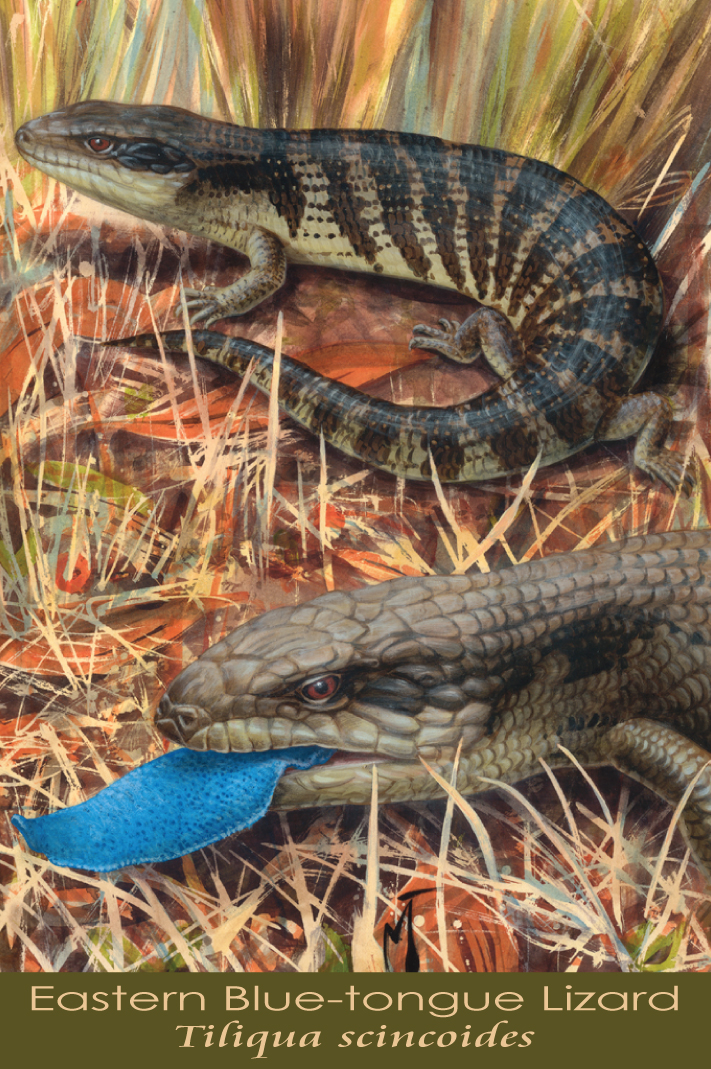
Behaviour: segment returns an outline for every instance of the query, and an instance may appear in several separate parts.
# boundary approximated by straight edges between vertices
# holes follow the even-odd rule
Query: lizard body
[[[675,805],[698,774],[683,814],[691,841],[703,863],[711,864],[711,534],[707,530],[647,536],[591,550],[559,555],[484,575],[403,578],[349,592],[332,592],[296,607],[272,610],[240,627],[186,668],[170,686],[156,713],[157,726],[172,740],[199,751],[244,752],[317,745],[338,751],[327,763],[308,770],[287,772],[278,783],[273,805],[278,808],[370,802],[373,763],[378,763],[379,799],[394,802],[433,798],[444,793],[419,758],[450,782],[457,747],[461,744],[457,785],[464,795],[490,788],[482,777],[513,783],[541,770],[540,758],[554,766],[567,762],[559,743],[584,764],[611,764],[643,781]]]
[[[232,247],[250,257],[251,269],[230,287],[187,292],[195,323],[243,314],[277,290],[284,280],[288,261],[334,267],[422,282],[457,292],[484,304],[462,324],[440,321],[441,329],[416,324],[411,344],[464,363],[483,355],[503,382],[461,408],[449,427],[430,409],[418,409],[408,420],[378,409],[362,394],[347,401],[370,440],[365,453],[372,463],[408,478],[431,478],[433,463],[443,481],[474,481],[526,470],[538,456],[543,465],[563,460],[594,442],[636,436],[635,463],[675,491],[684,478],[683,460],[665,446],[673,415],[668,399],[653,392],[631,393],[649,360],[660,329],[663,304],[661,286],[653,260],[634,230],[598,195],[551,165],[496,149],[446,142],[428,136],[380,131],[247,129],[162,106],[131,107],[91,100],[28,122],[15,134],[18,149],[31,163],[89,196],[161,224],[180,228]],[[344,436],[331,428],[345,413],[342,388],[326,379],[320,388],[324,401],[310,406],[308,379],[301,379],[298,402],[286,411],[337,446]]]

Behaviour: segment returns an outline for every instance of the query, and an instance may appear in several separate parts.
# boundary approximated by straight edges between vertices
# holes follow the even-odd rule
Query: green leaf
[[[319,969],[319,973],[336,972],[343,972],[348,973],[353,971],[351,948],[336,931],[324,924],[323,931],[326,937],[326,953],[325,960]]]
[[[682,922],[670,932],[655,939],[647,946],[643,959],[639,955],[649,929],[654,926],[648,921],[640,925],[624,943],[633,957],[637,970],[644,972],[657,972],[676,969],[676,957],[686,932],[686,923]]]
[[[154,401],[154,388],[148,383],[143,383],[139,390],[132,387],[124,387],[124,403],[125,411],[127,416],[137,416],[143,413]]]
[[[0,565],[7,574],[14,577],[15,573],[15,569],[13,567],[13,560],[16,560],[13,554],[6,547],[4,543],[0,542]]]
[[[27,576],[29,568],[27,557],[27,550],[29,553],[29,560],[33,563],[37,560],[38,552],[38,548],[36,536],[34,530],[30,529],[26,535],[25,544],[19,548],[15,556],[17,564],[17,568],[22,576]]]
[[[77,491],[80,486],[85,486],[88,493],[97,492],[102,499],[127,509],[131,508],[144,517],[149,516],[154,509],[154,503],[138,489],[119,482],[81,465],[66,463],[62,461],[46,461],[43,470],[43,481],[58,488]],[[38,478],[40,468],[36,465],[28,465],[29,470]]]
[[[100,972],[114,971],[113,951],[114,943],[113,933],[109,925],[98,925],[87,930],[89,940],[97,950],[97,956],[94,960],[96,970]],[[137,964],[142,958],[142,952],[124,935],[122,939],[123,947],[124,967]]]

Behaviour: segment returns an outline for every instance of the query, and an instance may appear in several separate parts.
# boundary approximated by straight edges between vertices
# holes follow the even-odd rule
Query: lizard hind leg
[[[522,342],[505,316],[493,309],[484,307],[478,309],[461,324],[456,320],[439,319],[439,328],[421,324],[414,325],[410,348],[418,348],[435,352],[454,362],[470,364],[474,362],[479,356],[483,356],[493,371],[505,381],[526,361]]]
[[[694,486],[693,476],[686,469],[685,458],[665,446],[672,424],[673,409],[670,401],[664,396],[651,392],[625,396],[598,425],[595,435],[596,441],[608,441],[619,440],[637,435],[633,458],[635,463],[641,470],[664,483],[675,494],[680,487],[686,494],[691,493]]]
[[[711,753],[664,724],[644,718],[637,718],[617,725],[604,737],[609,760],[620,770],[630,774],[654,790],[673,805],[678,804],[691,782],[698,776],[685,805],[682,821],[685,832],[693,851],[706,872],[711,878]]]

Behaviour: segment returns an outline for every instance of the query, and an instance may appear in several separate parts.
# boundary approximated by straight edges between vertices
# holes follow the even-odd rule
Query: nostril
[[[187,745],[201,729],[209,725],[211,721],[205,711],[197,707],[173,705],[165,695],[159,705],[156,717],[156,725],[161,732],[172,741]]]
[[[169,719],[156,719],[156,726],[162,734],[172,742],[180,744],[184,741],[177,724],[173,720]]]
[[[179,727],[184,736],[188,738],[194,733],[198,726],[201,718],[197,710],[185,709],[176,714],[176,719]]]

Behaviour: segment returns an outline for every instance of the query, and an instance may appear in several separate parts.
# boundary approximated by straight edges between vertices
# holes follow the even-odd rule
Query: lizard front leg
[[[453,361],[470,364],[480,356],[484,357],[491,369],[505,381],[524,363],[525,357],[523,346],[518,336],[504,315],[492,309],[484,307],[477,310],[461,324],[456,320],[439,319],[440,329],[421,324],[413,326],[413,337],[410,342],[410,348],[419,348],[436,352]]]
[[[202,290],[185,289],[188,310],[192,312],[190,320],[192,325],[200,322],[207,326],[222,318],[244,314],[270,296],[280,288],[286,278],[286,256],[281,243],[275,235],[257,227],[249,232],[242,249],[250,259],[250,269],[234,283],[224,288],[207,287]]]
[[[692,780],[699,775],[684,808],[683,820],[690,844],[707,871],[711,874],[711,753],[664,724],[644,718],[638,718],[616,725],[605,738],[604,745],[612,762],[621,770],[631,774],[663,796],[673,805],[678,803]]]
[[[655,393],[648,392],[622,398],[613,405],[596,429],[595,436],[596,441],[613,441],[636,436],[634,462],[641,470],[665,483],[674,494],[681,485],[685,492],[690,492],[694,485],[693,476],[685,470],[684,458],[665,447],[665,443],[671,429],[673,412],[669,399]]]

